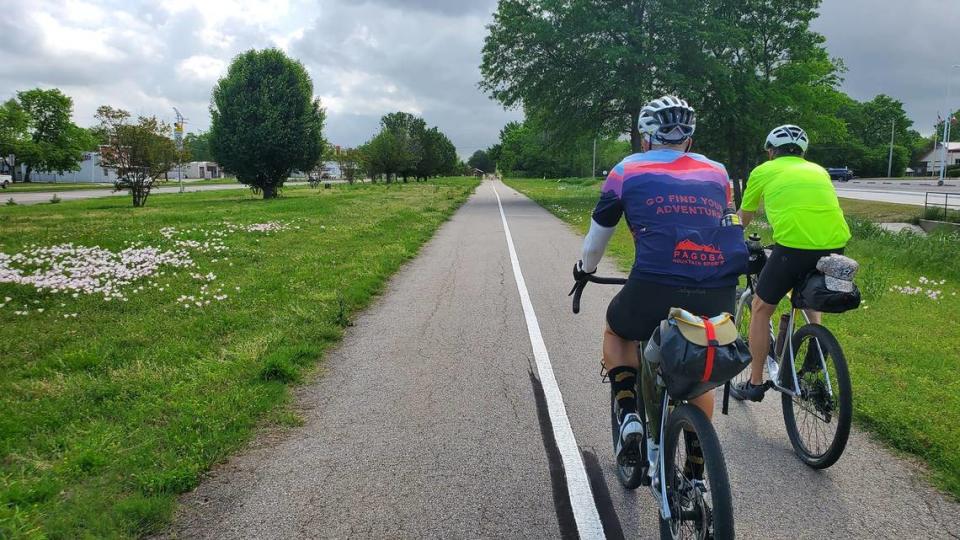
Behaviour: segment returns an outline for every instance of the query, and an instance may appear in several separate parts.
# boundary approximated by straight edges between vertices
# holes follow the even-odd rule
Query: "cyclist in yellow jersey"
[[[733,386],[730,394],[740,400],[762,401],[766,388],[763,382],[763,366],[770,349],[769,324],[778,302],[814,268],[819,259],[832,253],[842,253],[851,236],[829,175],[824,168],[803,158],[810,141],[803,129],[793,125],[785,125],[772,130],[766,141],[766,149],[770,160],[754,169],[749,177],[741,205],[744,227],[750,223],[762,199],[766,216],[773,230],[774,248],[759,277],[753,299],[749,335],[749,343],[752,359],[750,380]],[[821,313],[806,311],[812,323],[821,323]]]

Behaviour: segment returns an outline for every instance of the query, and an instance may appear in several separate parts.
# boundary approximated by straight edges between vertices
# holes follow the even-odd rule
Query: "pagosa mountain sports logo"
[[[723,264],[725,259],[721,250],[710,244],[701,244],[689,239],[685,239],[676,244],[674,250],[673,263],[678,264],[697,266],[719,266]]]

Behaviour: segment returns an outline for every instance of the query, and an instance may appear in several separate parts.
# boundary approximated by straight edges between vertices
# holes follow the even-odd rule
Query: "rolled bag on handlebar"
[[[668,316],[654,331],[644,350],[644,361],[657,364],[668,393],[674,400],[687,400],[696,397],[725,383],[749,365],[751,360],[749,349],[738,333],[732,315],[726,313],[707,319],[695,316],[679,308],[672,308]]]

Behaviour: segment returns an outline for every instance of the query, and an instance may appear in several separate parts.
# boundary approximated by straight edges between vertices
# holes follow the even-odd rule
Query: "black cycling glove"
[[[585,272],[582,268],[582,261],[578,261],[575,265],[573,269],[573,277],[576,282],[580,282],[586,280],[588,276],[595,274],[597,270],[595,270],[592,272]]]

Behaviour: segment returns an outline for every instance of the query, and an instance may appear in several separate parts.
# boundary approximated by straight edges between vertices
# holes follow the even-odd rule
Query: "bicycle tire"
[[[753,294],[743,296],[744,289],[738,288],[736,292],[737,302],[735,308],[734,319],[738,333],[743,341],[749,346],[749,325],[750,325]],[[744,369],[731,379],[730,383],[733,384],[749,381],[751,372],[751,368],[748,364]]]
[[[677,491],[678,479],[675,469],[676,451],[684,429],[694,432],[699,440],[704,458],[704,468],[709,488],[708,492],[711,503],[709,517],[708,534],[698,535],[695,526],[693,538],[707,537],[722,540],[735,538],[733,506],[729,480],[720,442],[710,421],[701,410],[690,404],[682,404],[674,409],[668,420],[665,432],[665,442],[663,446],[668,495],[671,511],[674,515],[671,520],[665,520],[659,515],[661,539],[687,539],[680,527],[684,521],[677,520],[676,516],[680,514],[678,497],[674,495]],[[691,513],[697,513],[695,506]],[[701,508],[700,516],[704,514]]]
[[[620,483],[627,489],[635,489],[640,486],[646,474],[646,471],[642,464],[645,457],[641,449],[638,464],[634,466],[625,466],[616,461],[617,476]],[[612,442],[615,453],[619,437],[619,410],[613,386],[611,383],[611,403],[610,407],[611,415]],[[638,414],[643,405],[641,400],[637,399]],[[643,418],[642,413],[639,417]]]
[[[799,371],[794,364],[792,371],[802,374],[801,390],[808,393],[809,399],[804,397],[797,398],[786,393],[782,394],[782,405],[785,424],[790,441],[799,458],[808,466],[815,469],[824,469],[830,467],[841,457],[848,441],[852,419],[852,387],[847,364],[840,344],[828,329],[818,324],[808,324],[795,331],[793,338],[793,356],[797,360],[802,346],[815,340],[823,351],[825,360],[833,365],[833,374],[828,372],[832,380],[830,386],[833,391],[833,397],[823,395],[824,384],[818,384],[806,376],[811,374],[802,365]],[[798,399],[813,407],[829,421],[834,417],[830,412],[836,410],[836,430],[829,445],[821,452],[810,449],[802,436],[798,423],[795,404]],[[789,379],[791,370],[782,369],[781,382],[787,388],[793,387],[793,381]],[[807,421],[811,415],[810,408],[804,408],[805,416],[804,425],[810,425]],[[817,372],[822,373],[823,367],[818,360]],[[815,421],[820,417],[813,414]]]

